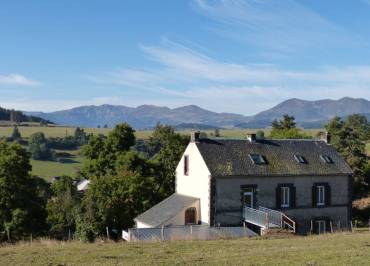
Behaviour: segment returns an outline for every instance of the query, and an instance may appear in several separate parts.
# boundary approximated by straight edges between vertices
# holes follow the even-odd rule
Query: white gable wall
[[[191,142],[187,147],[176,169],[176,193],[185,195],[195,197],[200,199],[200,221],[203,223],[210,224],[210,173],[195,143]],[[184,158],[185,154],[189,156],[189,172],[188,176],[184,175]]]

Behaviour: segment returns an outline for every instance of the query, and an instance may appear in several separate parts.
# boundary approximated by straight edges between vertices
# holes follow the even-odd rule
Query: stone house
[[[321,233],[330,230],[335,227],[347,228],[351,218],[351,203],[352,171],[345,161],[333,147],[325,140],[271,140],[259,139],[253,134],[244,139],[199,139],[199,131],[192,134],[191,141],[187,147],[176,169],[176,193],[139,216],[135,220],[137,228],[197,224],[212,226],[238,226],[245,225],[260,232],[271,227],[283,227],[299,233],[306,233],[310,231]]]

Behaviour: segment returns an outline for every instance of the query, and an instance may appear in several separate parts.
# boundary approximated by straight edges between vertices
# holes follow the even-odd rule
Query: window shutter
[[[326,206],[330,206],[331,204],[331,188],[329,184],[325,184],[325,204]]]
[[[315,207],[317,206],[317,187],[315,184],[312,188],[312,206]]]
[[[290,185],[290,207],[295,207],[296,205],[296,188],[293,184],[291,187]]]
[[[276,191],[276,208],[280,209],[281,207],[281,186],[277,186]]]
[[[331,219],[330,218],[326,218],[325,221],[326,228],[326,232],[331,232],[331,226],[330,228],[331,224]]]

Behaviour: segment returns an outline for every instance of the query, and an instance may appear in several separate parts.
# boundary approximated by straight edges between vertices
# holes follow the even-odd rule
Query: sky
[[[370,99],[370,0],[172,0],[67,0],[55,1],[33,0],[1,0],[0,5],[0,107],[31,111],[55,111],[83,105],[117,104],[135,107],[143,104],[176,107],[193,104],[217,112],[229,112],[252,115],[290,98],[298,98],[308,100],[349,97]]]

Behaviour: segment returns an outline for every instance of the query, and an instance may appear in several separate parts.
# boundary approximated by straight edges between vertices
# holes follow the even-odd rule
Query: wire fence
[[[161,241],[184,240],[205,240],[226,238],[230,238],[249,237],[258,235],[251,230],[245,227],[213,227],[201,225],[193,225],[191,226],[175,226],[156,228],[133,228],[122,232],[122,237],[127,241]]]

